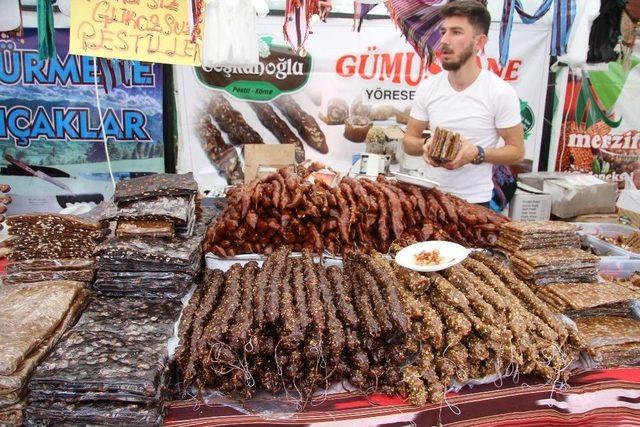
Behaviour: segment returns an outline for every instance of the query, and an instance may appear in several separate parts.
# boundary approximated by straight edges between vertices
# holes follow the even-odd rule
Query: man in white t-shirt
[[[424,176],[439,182],[442,190],[458,196],[472,203],[487,205],[492,195],[492,164],[508,165],[520,162],[524,156],[523,129],[521,122],[519,99],[514,89],[493,73],[482,69],[478,64],[477,53],[482,52],[487,42],[491,18],[487,9],[478,0],[460,0],[448,4],[440,11],[443,18],[441,46],[442,55],[441,60],[444,71],[423,81],[417,90],[404,141],[404,151],[411,155],[422,155],[425,160]],[[429,142],[422,139],[422,133],[428,126],[432,131],[437,127],[446,128],[462,135],[462,148],[454,161],[441,165],[437,164],[427,155]]]

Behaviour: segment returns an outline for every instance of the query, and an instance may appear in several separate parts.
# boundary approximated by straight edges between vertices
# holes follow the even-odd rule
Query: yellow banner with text
[[[81,55],[142,61],[149,62],[197,66],[201,64],[201,41],[192,42],[190,34],[188,1],[182,0],[71,0],[70,53]]]

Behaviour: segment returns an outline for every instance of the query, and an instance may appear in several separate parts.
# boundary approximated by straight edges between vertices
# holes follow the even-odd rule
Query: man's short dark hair
[[[455,0],[450,2],[442,8],[440,14],[442,18],[458,16],[466,17],[477,32],[488,35],[489,29],[491,22],[491,17],[489,12],[485,5],[485,2],[481,0]]]

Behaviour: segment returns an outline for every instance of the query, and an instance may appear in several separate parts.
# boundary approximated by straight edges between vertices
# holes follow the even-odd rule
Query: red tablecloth
[[[360,427],[377,425],[390,427],[410,425],[425,426],[437,425],[439,420],[445,425],[458,426],[601,426],[640,425],[640,368],[626,368],[588,372],[576,375],[571,379],[566,390],[551,393],[551,386],[542,384],[534,378],[520,377],[518,383],[506,378],[500,387],[493,384],[464,389],[459,393],[449,393],[447,401],[456,407],[455,413],[445,405],[430,405],[419,408],[404,403],[401,399],[380,395],[372,395],[366,398],[353,393],[341,393],[327,396],[325,401],[283,420],[266,419],[256,416],[248,415],[227,406],[194,405],[194,401],[174,402],[171,406],[165,421],[167,425],[185,427],[234,425],[294,426],[311,425],[340,426],[355,426]]]

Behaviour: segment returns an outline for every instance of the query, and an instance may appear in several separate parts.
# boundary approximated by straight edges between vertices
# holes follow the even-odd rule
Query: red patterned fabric
[[[565,390],[552,392],[551,386],[542,384],[536,378],[521,376],[516,384],[510,379],[505,379],[500,387],[494,384],[477,386],[472,389],[466,388],[459,393],[450,393],[446,396],[451,408],[444,405],[430,405],[418,408],[408,404],[397,398],[377,394],[365,397],[352,393],[340,393],[327,396],[324,402],[311,405],[303,412],[284,419],[267,419],[242,413],[230,407],[199,405],[191,401],[173,402],[165,421],[166,425],[179,427],[260,425],[269,426],[336,425],[364,427],[369,426],[397,426],[412,424],[419,426],[443,425],[450,426],[619,426],[640,425],[640,367],[585,372],[574,376]]]
[[[304,45],[310,32],[310,25],[312,16],[319,13],[319,0],[287,0],[285,8],[285,21],[283,27],[283,33],[285,40],[296,54],[301,55],[305,55]]]

